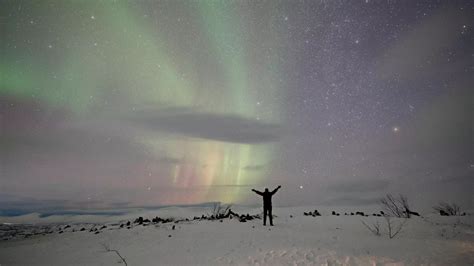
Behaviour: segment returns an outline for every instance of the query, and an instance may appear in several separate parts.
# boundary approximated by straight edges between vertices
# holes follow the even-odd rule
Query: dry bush
[[[449,216],[460,216],[461,214],[461,210],[460,206],[454,203],[439,202],[438,205],[433,207],[434,210],[440,213],[445,213]]]
[[[408,219],[404,219],[402,222],[396,223],[395,224],[391,218],[386,216],[383,218],[385,218],[387,227],[387,232],[390,239],[394,238],[396,235],[400,233],[404,225],[406,224],[407,220]]]
[[[390,239],[391,239],[398,235],[402,230],[408,219],[404,218],[402,222],[395,222],[391,217],[387,216],[384,217],[386,223],[385,224],[387,235]],[[380,236],[381,234],[381,230],[379,220],[378,220],[374,223],[370,224],[370,225],[363,221],[361,221],[364,226],[371,232],[376,236]]]
[[[110,248],[108,244],[102,243],[101,245],[103,246],[106,252],[113,252],[119,256],[120,260],[119,262],[122,262],[126,265],[124,266],[128,266],[128,265],[124,257],[122,257],[118,250],[112,249]]]
[[[212,212],[211,214],[212,216],[217,218],[219,217],[223,217],[227,216],[232,205],[231,204],[227,205],[222,205],[219,203],[215,203],[213,206]]]
[[[364,226],[371,232],[374,234],[374,235],[379,236],[381,235],[380,230],[380,224],[378,220],[370,225],[369,225],[363,221],[361,221]]]
[[[410,218],[410,209],[408,201],[406,196],[400,194],[398,198],[391,195],[392,194],[387,194],[380,202],[381,206],[385,211],[385,212],[388,216],[392,216],[402,218]]]

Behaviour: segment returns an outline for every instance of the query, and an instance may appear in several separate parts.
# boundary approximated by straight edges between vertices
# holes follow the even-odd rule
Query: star
[[[392,130],[394,133],[398,133],[400,129],[398,128],[400,127],[394,126],[392,129]]]

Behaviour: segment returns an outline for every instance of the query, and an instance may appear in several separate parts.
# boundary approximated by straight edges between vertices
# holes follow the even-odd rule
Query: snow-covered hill
[[[125,265],[119,255],[130,265],[221,265],[225,264],[250,265],[474,265],[474,217],[470,215],[461,217],[443,217],[433,214],[409,219],[397,236],[391,239],[387,236],[385,217],[343,215],[357,209],[332,208],[341,216],[331,215],[331,210],[314,207],[296,207],[274,208],[275,226],[264,227],[259,219],[242,222],[238,219],[202,220],[192,218],[211,213],[209,208],[191,208],[172,207],[151,211],[147,211],[118,216],[52,216],[40,218],[34,215],[10,218],[0,217],[1,222],[20,222],[35,221],[35,225],[15,224],[2,224],[2,231],[16,230],[16,238],[0,240],[0,265]],[[149,223],[145,226],[133,222],[139,216],[150,219],[157,216],[164,218],[172,217],[182,221],[163,223]],[[379,221],[382,236],[377,236],[369,231],[361,221],[371,226]],[[260,208],[235,208],[238,213],[260,214]],[[323,216],[306,216],[302,213],[318,209]],[[394,225],[400,224],[402,220],[391,218]]]

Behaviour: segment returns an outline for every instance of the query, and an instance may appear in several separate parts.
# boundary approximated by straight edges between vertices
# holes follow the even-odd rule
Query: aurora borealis
[[[1,50],[0,54],[1,168],[0,202],[15,207],[97,208],[197,203],[211,201],[249,204],[259,200],[250,197],[250,189],[283,185],[279,204],[348,204],[369,203],[383,193],[404,191],[420,202],[442,195],[473,207],[468,189],[474,169],[472,122],[472,18],[473,6],[469,1],[457,2],[295,1],[5,1],[0,4]]]

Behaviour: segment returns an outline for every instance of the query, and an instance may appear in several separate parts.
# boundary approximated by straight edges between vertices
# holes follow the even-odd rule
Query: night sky
[[[284,186],[274,200],[277,206],[321,204],[355,206],[373,203],[387,193],[405,193],[416,207],[430,207],[440,201],[454,201],[466,208],[474,207],[471,191],[474,186],[474,149],[473,31],[474,3],[470,1],[141,1],[6,1],[0,2],[0,172],[0,205],[16,208],[108,208],[173,204],[190,204],[213,201],[256,205],[261,200],[249,190]]]

